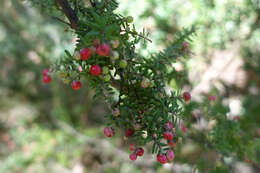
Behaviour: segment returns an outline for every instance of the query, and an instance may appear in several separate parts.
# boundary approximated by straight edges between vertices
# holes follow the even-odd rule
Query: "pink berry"
[[[211,101],[215,101],[216,99],[216,97],[214,96],[210,96],[207,98]]]
[[[85,61],[86,60],[90,58],[92,53],[90,49],[86,48],[84,48],[80,50],[80,56],[81,60]]]
[[[133,130],[129,128],[129,130],[128,128],[125,132],[125,136],[128,137],[132,136],[134,134],[134,130]]]
[[[134,151],[135,149],[135,145],[134,144],[130,144],[129,149],[130,151]]]
[[[82,86],[80,81],[73,81],[72,84],[72,88],[75,90],[77,90],[81,88],[81,86]]]
[[[166,154],[166,155],[168,161],[172,161],[174,159],[175,155],[173,151],[174,150],[168,150]]]
[[[144,149],[142,148],[138,148],[136,151],[136,155],[139,156],[143,156],[144,152]]]
[[[42,75],[45,76],[49,74],[50,70],[49,69],[45,69],[42,71]]]
[[[172,140],[173,138],[173,133],[168,131],[166,131],[166,133],[165,131],[163,135],[166,140]]]
[[[183,94],[183,98],[186,102],[190,101],[191,97],[190,93],[188,92],[184,92]]]
[[[51,82],[51,77],[48,75],[44,75],[43,78],[43,83],[47,84]]]
[[[111,127],[105,127],[104,130],[104,134],[108,137],[113,137],[115,134],[114,129]]]
[[[134,161],[137,159],[137,155],[135,153],[131,153],[133,154],[130,154],[129,158]]]
[[[99,54],[101,56],[108,56],[110,53],[110,46],[108,44],[104,43],[99,45],[98,45],[96,49],[97,54]]]
[[[90,69],[90,72],[93,76],[97,76],[101,74],[102,70],[100,66],[98,65],[92,65]]]
[[[182,132],[186,133],[187,132],[187,128],[186,125],[182,125],[181,128]]]
[[[172,122],[169,122],[165,124],[165,128],[168,130],[170,130],[174,127],[173,126]]]
[[[162,164],[163,164],[167,163],[167,159],[165,155],[163,154],[158,154],[157,157],[157,161]]]

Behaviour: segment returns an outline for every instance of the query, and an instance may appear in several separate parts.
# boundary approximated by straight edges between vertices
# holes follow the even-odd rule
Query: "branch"
[[[56,2],[62,9],[62,10],[70,22],[70,25],[72,29],[77,29],[78,25],[78,18],[75,11],[72,9],[68,1],[66,0],[56,0]]]

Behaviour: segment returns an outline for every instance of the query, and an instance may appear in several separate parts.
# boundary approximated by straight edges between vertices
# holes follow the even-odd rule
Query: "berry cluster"
[[[133,17],[129,16],[125,18],[121,15],[114,14],[109,7],[110,3],[105,3],[104,6],[94,10],[86,8],[84,14],[87,17],[80,19],[79,26],[75,33],[77,36],[77,43],[74,53],[71,55],[69,51],[65,51],[67,56],[59,62],[54,70],[58,73],[64,82],[71,85],[72,89],[79,90],[82,86],[81,82],[83,77],[87,79],[88,85],[96,91],[96,95],[101,95],[107,103],[111,112],[106,116],[109,125],[104,128],[104,134],[110,138],[115,136],[117,128],[124,128],[124,140],[132,139],[138,147],[130,144],[130,149],[132,152],[129,157],[132,160],[136,160],[138,156],[143,156],[145,150],[140,146],[145,146],[148,142],[153,142],[152,153],[157,154],[157,159],[161,164],[174,160],[174,154],[173,147],[175,147],[178,135],[176,131],[180,132],[182,128],[178,123],[182,113],[182,105],[190,101],[192,96],[187,92],[183,92],[183,97],[176,91],[166,92],[166,81],[170,81],[172,77],[178,75],[172,64],[176,62],[175,57],[184,57],[189,51],[189,44],[185,40],[194,31],[186,31],[185,35],[179,35],[174,43],[166,50],[147,58],[140,55],[135,51],[136,44],[143,40],[150,41],[147,37],[145,33],[138,33],[133,25],[129,24],[133,22]]]

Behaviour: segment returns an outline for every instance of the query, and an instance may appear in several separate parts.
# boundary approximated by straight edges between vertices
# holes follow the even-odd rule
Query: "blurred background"
[[[113,139],[103,139],[104,115],[107,110],[106,105],[101,101],[92,101],[93,92],[86,85],[78,92],[72,91],[70,87],[62,83],[59,79],[54,77],[52,83],[47,86],[42,83],[42,71],[64,54],[64,49],[74,50],[75,39],[66,26],[52,17],[42,13],[45,9],[44,5],[40,8],[36,8],[26,1],[8,0],[1,0],[0,21],[0,173],[82,173],[86,172],[125,173],[145,173],[192,172],[194,160],[199,152],[193,147],[179,148],[184,159],[177,159],[172,166],[167,164],[162,167],[154,162],[154,158],[149,155],[137,162],[133,163],[128,159],[128,143],[118,136]],[[172,42],[173,35],[184,27],[190,27],[193,23],[198,26],[197,34],[192,43],[193,54],[188,60],[174,64],[177,71],[183,71],[188,80],[184,80],[185,89],[191,91],[193,99],[199,102],[203,102],[203,96],[210,94],[216,96],[216,103],[213,108],[224,113],[231,119],[235,117],[239,120],[240,126],[251,140],[247,148],[247,158],[246,162],[233,161],[226,157],[226,162],[233,166],[235,172],[252,173],[260,171],[260,59],[260,0],[119,0],[120,4],[118,12],[134,17],[137,30],[141,31],[144,27],[150,34],[149,38],[154,41],[145,48],[140,47],[139,52],[145,55],[163,50],[167,43]],[[172,80],[170,85],[177,88],[179,84]]]

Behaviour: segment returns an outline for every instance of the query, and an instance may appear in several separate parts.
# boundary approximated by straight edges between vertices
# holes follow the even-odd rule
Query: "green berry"
[[[128,16],[126,19],[128,23],[132,23],[134,19],[132,16]]]
[[[79,51],[75,51],[73,55],[73,58],[77,60],[80,60],[80,58],[81,60],[80,53]]]
[[[117,51],[113,51],[111,54],[111,58],[112,60],[116,60],[119,59],[119,53]]]
[[[105,75],[104,77],[104,81],[108,82],[108,80],[109,82],[111,78],[110,75]]]
[[[105,66],[105,67],[102,68],[103,75],[104,74],[108,74],[109,72],[109,68]]]
[[[119,64],[120,68],[124,68],[123,69],[127,67],[127,63],[128,64],[126,60],[121,60]]]

